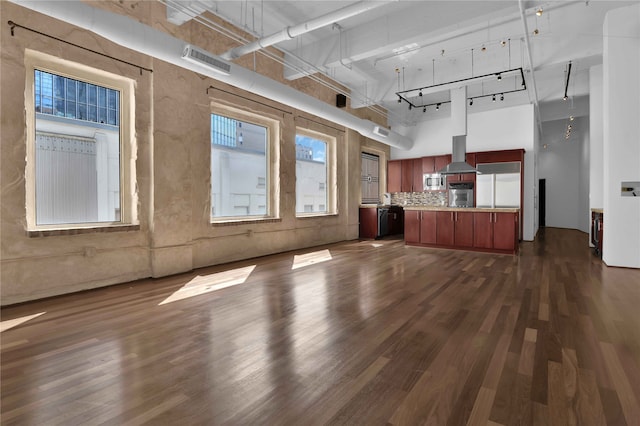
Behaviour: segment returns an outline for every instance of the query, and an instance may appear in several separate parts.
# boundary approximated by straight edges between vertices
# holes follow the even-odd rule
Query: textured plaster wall
[[[199,267],[350,239],[358,238],[358,209],[360,194],[360,152],[366,144],[388,157],[389,147],[368,140],[355,132],[297,110],[248,93],[195,73],[125,49],[95,35],[7,2],[0,2],[1,17],[100,52],[153,69],[150,73],[18,28],[13,38],[8,25],[1,25],[1,172],[0,176],[1,226],[1,305],[9,304],[147,277],[159,277],[186,271]],[[25,214],[25,169],[26,141],[24,100],[25,86],[24,51],[26,47],[128,77],[136,81],[135,129],[137,138],[136,181],[138,196],[139,230],[124,232],[98,232],[74,235],[27,237]],[[219,102],[277,120],[281,131],[277,158],[279,167],[279,220],[222,226],[210,224],[210,169],[209,117],[212,103]],[[305,126],[337,137],[336,162],[337,214],[325,217],[295,218],[295,126]],[[178,27],[166,22],[164,6],[158,2],[92,2],[93,6],[132,16],[139,21],[206,48],[214,53],[220,53],[236,44],[198,24],[188,23]],[[239,63],[261,73],[283,82],[282,66],[259,54],[239,59]],[[335,102],[335,92],[306,78],[292,83],[298,89],[331,103]],[[384,125],[384,117],[366,117]]]

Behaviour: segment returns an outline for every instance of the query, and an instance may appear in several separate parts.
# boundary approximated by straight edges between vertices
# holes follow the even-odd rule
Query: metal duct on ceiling
[[[188,69],[247,91],[270,99],[328,120],[356,131],[366,137],[399,149],[408,150],[413,146],[413,140],[390,129],[388,136],[381,136],[373,130],[379,125],[371,121],[362,119],[313,97],[240,66],[232,64],[229,75],[222,75],[208,67],[184,60],[182,54],[187,42],[155,29],[128,17],[92,7],[86,3],[74,1],[42,1],[8,0],[16,4],[95,33],[122,46],[159,59],[183,68]]]

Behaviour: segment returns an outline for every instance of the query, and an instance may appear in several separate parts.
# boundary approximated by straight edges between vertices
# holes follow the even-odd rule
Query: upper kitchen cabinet
[[[392,161],[388,161],[387,166],[387,192],[392,193],[397,192],[401,192],[402,178],[402,160],[394,160]]]
[[[413,167],[414,159],[409,159],[407,160],[401,160],[401,192],[412,192],[413,188]]]
[[[450,155],[443,155],[434,157],[433,156],[434,160],[435,172],[437,173],[438,172],[449,164],[450,164],[452,160],[452,156]]]
[[[422,166],[422,170],[423,174],[432,174],[436,172],[435,165],[435,157],[423,157],[421,158]]]

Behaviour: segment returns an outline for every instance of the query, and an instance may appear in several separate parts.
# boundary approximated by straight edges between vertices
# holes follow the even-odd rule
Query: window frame
[[[337,214],[337,162],[336,157],[337,141],[337,137],[318,131],[310,129],[306,127],[296,126],[296,136],[300,135],[316,139],[326,143],[326,179],[325,188],[326,194],[325,211],[319,212],[314,212],[306,213],[297,211],[297,182],[296,185],[296,202],[294,208],[296,217],[299,218],[325,216],[332,216]],[[297,167],[298,160],[294,155]],[[294,150],[296,144],[294,139]]]
[[[123,227],[130,229],[130,225],[138,225],[138,198],[135,189],[136,168],[135,159],[137,148],[135,136],[135,81],[129,78],[85,65],[29,49],[25,49],[25,91],[26,137],[25,202],[27,231],[36,235],[47,235],[47,230],[73,230]],[[119,123],[120,163],[120,220],[108,222],[93,222],[38,225],[36,221],[36,123],[35,100],[35,69],[65,77],[120,91],[120,118]]]
[[[279,120],[267,117],[266,114],[259,114],[220,102],[212,101],[210,105],[210,112],[208,116],[208,131],[209,155],[212,156],[211,123],[211,115],[214,114],[267,128],[266,137],[266,147],[265,152],[267,168],[266,175],[266,213],[262,215],[234,216],[225,216],[215,217],[210,214],[210,223],[214,225],[218,224],[251,223],[266,222],[280,219],[279,201],[280,197],[280,158],[279,154],[280,144],[281,124]],[[211,212],[213,203],[211,190],[212,186],[213,172],[211,165],[211,158],[209,158],[209,212]]]

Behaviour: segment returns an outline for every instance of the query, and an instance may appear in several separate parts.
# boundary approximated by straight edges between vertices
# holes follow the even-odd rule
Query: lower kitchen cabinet
[[[470,212],[454,212],[454,245],[457,247],[473,247],[474,239],[474,213]]]
[[[436,221],[437,225],[436,234],[436,244],[444,246],[454,246],[454,211],[438,211],[436,214]]]
[[[369,208],[362,208],[362,206],[359,210],[359,237],[365,239],[375,239],[378,235],[378,215],[377,208],[373,207]]]
[[[420,219],[421,211],[414,210],[410,210],[404,212],[404,238],[406,243],[420,243]]]
[[[441,210],[405,210],[405,243],[434,247],[496,252],[501,253],[517,253],[519,245],[518,238],[519,233],[518,212],[489,212]]]
[[[500,250],[515,250],[518,246],[519,231],[518,215],[513,213],[499,213],[493,213],[494,217],[493,228],[493,248]]]
[[[404,237],[406,243],[425,244],[436,244],[436,212],[428,211],[407,210],[404,215]]]
[[[420,211],[421,217],[420,242],[426,244],[436,244],[437,221],[436,212],[430,211]]]
[[[486,212],[476,212],[474,215],[474,247],[478,248],[499,250],[506,251],[517,251],[518,243],[518,213]]]

